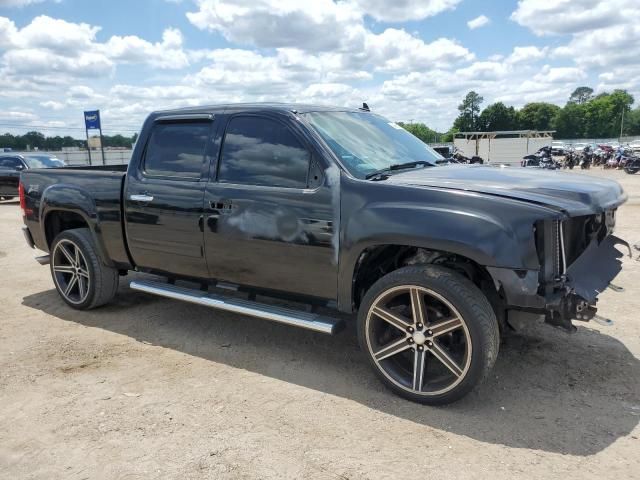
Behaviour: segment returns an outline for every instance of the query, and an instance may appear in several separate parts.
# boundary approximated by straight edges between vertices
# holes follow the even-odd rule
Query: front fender
[[[505,249],[504,245],[511,245],[518,242],[517,233],[509,226],[504,224],[498,219],[484,213],[460,210],[453,208],[440,206],[418,205],[411,203],[388,204],[374,203],[352,216],[344,226],[347,251],[358,252],[355,256],[356,261],[360,251],[372,246],[390,244],[415,246],[428,249],[445,251],[461,255],[471,259],[481,265],[521,265],[523,261],[523,253],[518,249]]]
[[[351,311],[353,280],[359,257],[366,248],[384,245],[401,245],[448,252],[465,257],[484,267],[507,268],[517,270],[539,270],[539,264],[535,242],[534,225],[537,220],[558,216],[556,212],[538,205],[516,200],[482,194],[434,188],[409,189],[391,185],[352,183],[343,181],[344,190],[341,223],[338,306],[342,310]]]

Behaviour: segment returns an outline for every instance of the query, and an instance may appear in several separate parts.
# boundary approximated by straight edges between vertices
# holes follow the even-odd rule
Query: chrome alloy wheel
[[[390,288],[375,299],[367,315],[365,331],[367,347],[376,365],[389,380],[399,387],[411,393],[426,396],[446,393],[463,381],[471,364],[472,343],[468,327],[463,318],[451,303],[441,295],[424,287],[408,285]]]
[[[81,304],[86,300],[89,293],[90,279],[88,264],[80,248],[73,242],[64,238],[56,244],[52,256],[52,267],[54,280],[60,293],[64,296],[67,301],[74,304]]]

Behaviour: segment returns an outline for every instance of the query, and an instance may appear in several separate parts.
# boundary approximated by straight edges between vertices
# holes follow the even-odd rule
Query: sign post
[[[106,160],[104,151],[103,136],[101,126],[100,113],[99,109],[94,111],[85,111],[84,114],[86,131],[88,151],[89,151],[89,162],[91,165],[91,149],[89,139],[89,130],[100,130],[100,143],[102,158],[103,165],[106,165]]]

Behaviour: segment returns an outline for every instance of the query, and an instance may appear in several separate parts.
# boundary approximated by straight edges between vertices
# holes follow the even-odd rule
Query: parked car
[[[640,152],[640,140],[634,140],[628,144],[629,148],[634,152]]]
[[[405,398],[427,404],[449,403],[462,397],[488,375],[498,355],[500,336],[522,312],[544,315],[548,324],[574,332],[573,318],[585,322],[595,317],[597,297],[621,269],[619,239],[612,235],[617,209],[628,198],[617,182],[583,175],[475,165],[436,165],[443,157],[405,130],[372,112],[339,108],[278,104],[248,104],[192,108],[152,113],[145,122],[129,165],[24,171],[19,188],[26,243],[48,253],[38,260],[49,264],[53,282],[64,303],[84,311],[108,303],[116,294],[119,277],[132,270],[163,275],[169,282],[137,278],[129,284],[135,290],[326,333],[337,333],[346,316],[356,322],[360,345],[373,370],[387,387]],[[264,300],[265,295],[303,303],[305,309],[277,306]],[[248,294],[246,299],[226,293],[231,289]]]
[[[18,196],[18,185],[21,172],[31,168],[48,168],[64,166],[64,162],[54,156],[46,154],[16,154],[0,153],[0,200],[10,200]]]
[[[567,149],[567,145],[564,142],[558,141],[552,141],[551,146],[551,154],[555,156],[564,156]]]
[[[590,145],[587,143],[576,143],[572,144],[572,146],[573,151],[577,154],[581,154],[584,149],[587,145]]]

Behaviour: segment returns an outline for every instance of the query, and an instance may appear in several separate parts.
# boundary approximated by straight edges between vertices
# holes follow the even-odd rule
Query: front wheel
[[[628,168],[629,169],[625,169],[625,172],[628,174],[635,174],[640,170],[636,169],[632,169]]]
[[[436,266],[417,266],[399,269],[379,279],[364,296],[358,315],[358,333],[360,344],[375,372],[386,386],[401,396],[420,403],[434,405],[450,403],[462,398],[486,377],[495,362],[499,347],[499,334],[498,323],[490,303],[481,291],[467,279],[451,270]]]
[[[104,264],[98,254],[90,231],[86,228],[81,228],[63,231],[55,238],[51,248],[50,267],[56,289],[65,302],[75,309],[86,310],[100,306],[110,301],[115,295],[118,285],[119,271]]]

